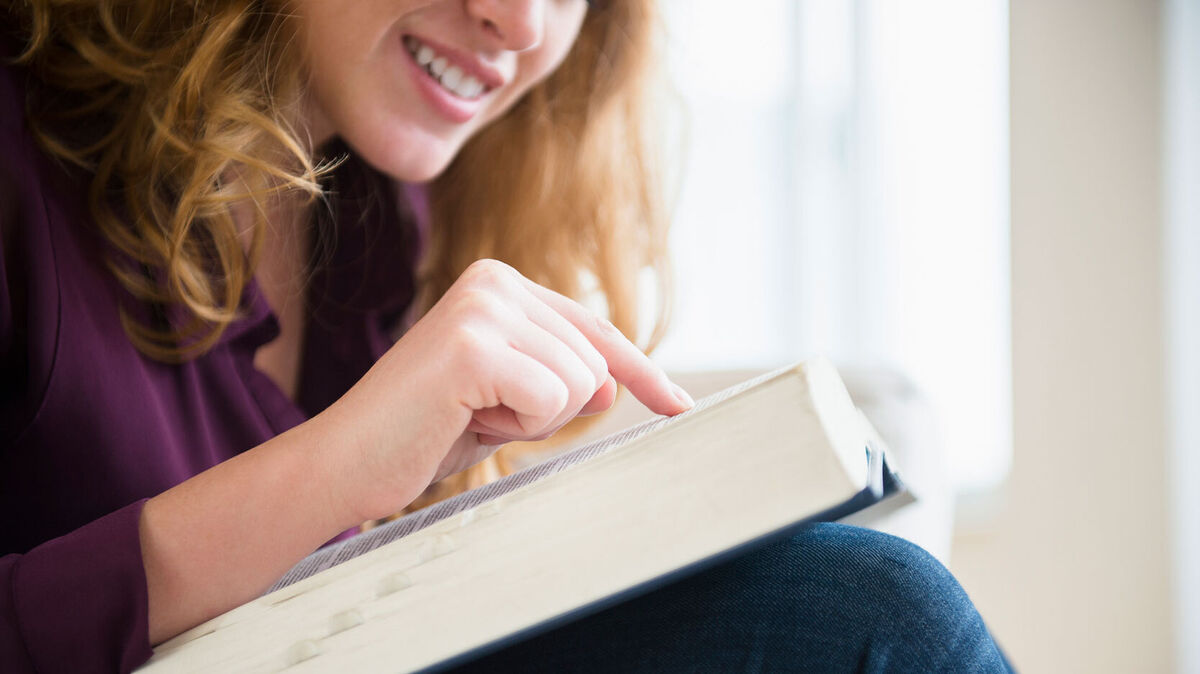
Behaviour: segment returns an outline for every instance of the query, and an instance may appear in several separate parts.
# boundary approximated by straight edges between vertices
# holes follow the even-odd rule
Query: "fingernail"
[[[695,406],[695,403],[691,396],[681,387],[678,384],[672,383],[674,393],[676,398],[685,408],[689,409]]]

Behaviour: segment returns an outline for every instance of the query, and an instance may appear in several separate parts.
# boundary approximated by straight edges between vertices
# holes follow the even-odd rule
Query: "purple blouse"
[[[309,295],[309,313],[297,402],[288,399],[253,363],[255,350],[279,335],[279,325],[255,284],[243,296],[245,314],[210,352],[182,366],[148,361],[131,345],[119,322],[118,305],[129,300],[103,264],[105,244],[94,232],[86,204],[87,176],[72,174],[37,148],[24,121],[25,70],[0,68],[0,556],[0,672],[129,671],[149,658],[147,593],[138,532],[138,518],[145,500],[306,420],[342,395],[392,343],[387,333],[411,302],[420,235],[388,181],[353,158],[337,170]]]

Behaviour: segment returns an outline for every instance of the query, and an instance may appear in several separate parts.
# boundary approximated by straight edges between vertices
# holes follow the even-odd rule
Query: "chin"
[[[461,144],[447,139],[426,134],[407,132],[409,133],[381,134],[359,139],[345,136],[345,141],[365,162],[381,172],[399,181],[420,183],[432,180],[442,173],[454,158]]]

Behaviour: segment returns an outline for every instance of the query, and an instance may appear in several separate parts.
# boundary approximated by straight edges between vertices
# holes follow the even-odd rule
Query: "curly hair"
[[[110,251],[105,263],[138,306],[168,308],[187,319],[179,324],[148,321],[122,306],[122,322],[131,341],[147,358],[178,363],[205,353],[240,314],[241,295],[254,273],[266,224],[266,200],[294,192],[317,200],[333,163],[318,161],[304,130],[296,127],[306,76],[295,23],[284,0],[15,0],[0,0],[0,12],[25,42],[19,60],[36,75],[27,102],[31,127],[44,150],[90,175],[89,208]],[[670,295],[666,221],[647,124],[657,25],[652,0],[611,0],[589,9],[577,40],[562,65],[503,116],[468,141],[451,165],[431,184],[431,242],[418,272],[418,316],[431,306],[471,262],[484,256],[504,260],[533,280],[574,298],[600,297],[613,324],[649,350],[658,342],[667,322]],[[649,338],[638,341],[638,276],[649,268],[658,280],[657,314]],[[454,491],[480,483],[497,470],[493,462],[456,477]],[[250,224],[235,222],[232,205],[247,201],[257,204]]]

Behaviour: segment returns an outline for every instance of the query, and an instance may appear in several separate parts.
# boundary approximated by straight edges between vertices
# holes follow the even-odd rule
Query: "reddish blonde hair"
[[[298,192],[313,199],[322,197],[321,178],[332,168],[315,160],[303,131],[293,127],[304,83],[302,60],[294,51],[295,29],[286,11],[261,0],[0,0],[0,11],[27,41],[20,58],[38,77],[30,93],[31,125],[45,150],[91,174],[90,207],[100,232],[113,249],[107,266],[138,304],[176,309],[190,319],[183,327],[146,324],[123,309],[122,320],[132,343],[149,358],[178,363],[204,353],[240,314],[241,293],[253,276],[265,225],[265,208],[254,209],[249,250],[231,215],[232,204]],[[602,296],[611,320],[628,336],[651,350],[665,328],[670,287],[666,243],[667,229],[646,124],[657,27],[652,0],[609,0],[589,10],[577,40],[560,68],[534,88],[505,115],[468,142],[447,170],[430,185],[432,219],[430,247],[419,271],[418,315],[433,304],[472,261],[486,256],[504,260],[535,281],[578,299],[588,290]],[[652,334],[638,336],[638,275],[647,267],[656,273],[661,294]],[[471,487],[506,469],[502,455],[445,482],[442,494]],[[221,182],[231,171],[241,178],[235,185]]]

